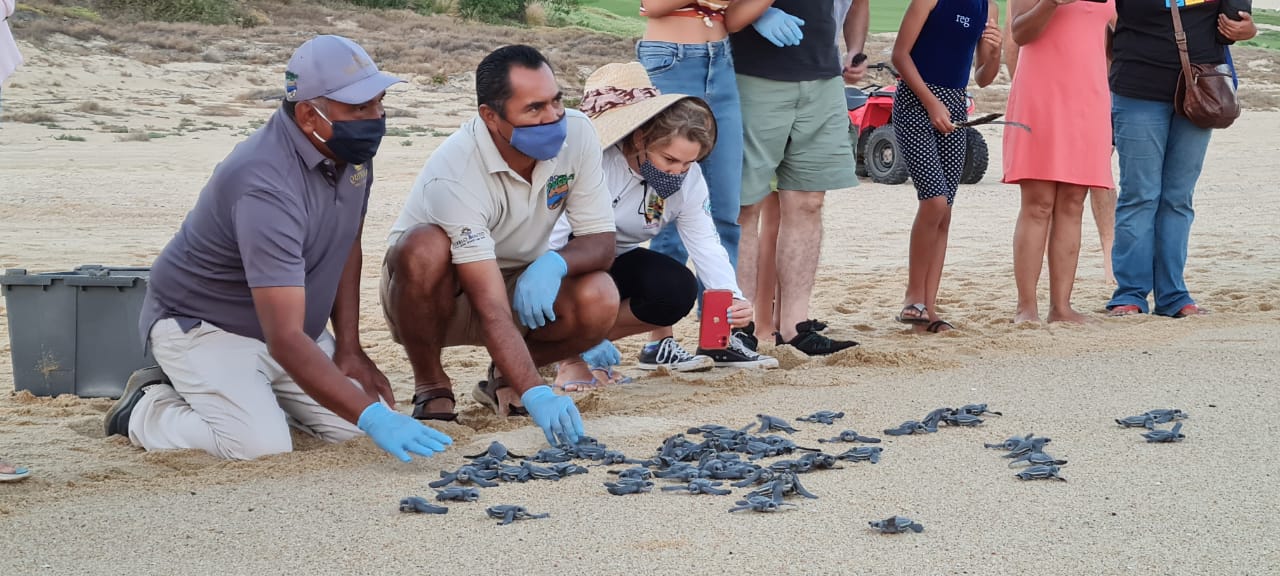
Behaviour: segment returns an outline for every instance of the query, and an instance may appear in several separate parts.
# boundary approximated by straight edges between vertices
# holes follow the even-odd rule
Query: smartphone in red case
[[[708,289],[704,291],[700,330],[699,348],[708,349],[727,349],[731,329],[728,318],[728,310],[733,302],[733,292],[729,290]]]

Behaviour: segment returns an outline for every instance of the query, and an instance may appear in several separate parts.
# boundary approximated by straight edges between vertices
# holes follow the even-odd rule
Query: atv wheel
[[[874,182],[895,185],[905,182],[909,175],[907,164],[897,145],[894,128],[891,124],[878,127],[873,130],[867,140],[864,164],[869,175]]]
[[[989,157],[988,146],[982,134],[972,127],[966,127],[966,147],[965,158],[960,181],[961,184],[975,184],[981,181],[988,167]]]
[[[869,177],[867,170],[865,153],[867,141],[869,138],[869,134],[863,135],[861,128],[855,125],[851,128],[853,140],[855,157],[855,172],[858,177]]]

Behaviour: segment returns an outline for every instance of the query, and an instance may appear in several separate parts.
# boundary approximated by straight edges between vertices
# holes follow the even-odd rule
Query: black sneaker
[[[132,374],[121,396],[105,415],[104,422],[104,434],[109,437],[116,434],[125,436],[129,435],[128,429],[131,413],[139,400],[144,396],[146,389],[154,385],[172,385],[159,366],[155,366],[136,371]]]
[[[745,328],[736,328],[731,331],[731,335],[736,335],[740,340],[741,345],[754,352],[758,350],[758,339],[755,335],[755,326],[754,322],[750,322]]]
[[[775,358],[760,354],[748,347],[743,333],[735,331],[730,334],[728,348],[714,350],[699,348],[696,353],[712,359],[716,367],[756,368],[764,368],[769,369],[778,367],[780,362]]]
[[[671,337],[667,337],[655,344],[647,344],[641,351],[637,367],[646,370],[655,370],[662,366],[677,372],[696,372],[710,370],[715,366],[715,362],[707,356],[691,354],[684,349]]]
[[[784,342],[780,334],[775,333],[776,342],[778,346],[789,345],[810,356],[824,356],[859,345],[854,341],[841,341],[831,339],[819,333],[827,328],[826,324],[816,320],[807,320],[796,325],[798,335],[789,342]]]

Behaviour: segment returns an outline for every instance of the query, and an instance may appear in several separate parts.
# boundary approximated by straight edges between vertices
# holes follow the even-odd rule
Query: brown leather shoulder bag
[[[1230,127],[1240,114],[1240,109],[1230,69],[1226,64],[1192,64],[1189,59],[1186,37],[1180,17],[1177,0],[1169,0],[1177,45],[1181,61],[1182,73],[1176,89],[1174,102],[1175,110],[1199,127],[1209,129]]]

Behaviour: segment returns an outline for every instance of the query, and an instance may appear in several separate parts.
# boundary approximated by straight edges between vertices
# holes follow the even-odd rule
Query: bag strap
[[[1186,83],[1189,89],[1194,83],[1194,79],[1189,59],[1186,36],[1181,21],[1178,5],[1179,0],[1168,0],[1170,4],[1173,23],[1175,40],[1178,48],[1185,83]]]

